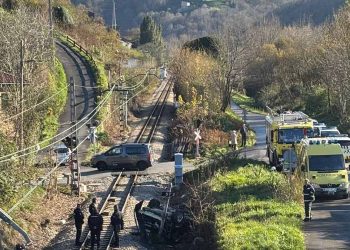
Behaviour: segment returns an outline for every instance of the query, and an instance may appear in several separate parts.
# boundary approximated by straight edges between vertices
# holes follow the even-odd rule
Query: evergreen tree
[[[153,43],[156,45],[161,45],[162,43],[162,32],[160,27],[154,20],[151,16],[145,16],[140,26],[140,44]]]

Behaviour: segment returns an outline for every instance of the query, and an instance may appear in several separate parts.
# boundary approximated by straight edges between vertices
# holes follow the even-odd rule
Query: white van
[[[70,155],[71,154],[71,150],[64,145],[63,144],[55,147],[54,151],[56,159],[56,162],[57,164],[60,163],[60,165],[64,165],[68,164]]]

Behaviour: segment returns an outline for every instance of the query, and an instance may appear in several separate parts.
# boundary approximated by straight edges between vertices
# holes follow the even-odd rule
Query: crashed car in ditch
[[[164,213],[164,208],[157,199],[152,199],[147,206],[142,207],[143,201],[137,204],[134,211],[141,238],[144,242],[152,243],[159,242],[165,242],[169,243],[174,244],[182,240],[183,238],[188,236],[193,230],[193,224],[194,226],[193,218],[189,210],[186,206],[180,206],[177,208],[168,207],[166,213]]]

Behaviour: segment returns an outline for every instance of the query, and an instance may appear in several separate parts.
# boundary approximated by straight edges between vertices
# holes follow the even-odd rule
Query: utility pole
[[[112,29],[113,29],[117,30],[116,17],[116,3],[115,1],[117,0],[112,0],[113,4],[112,15]]]
[[[52,9],[52,3],[51,1],[53,0],[48,0],[48,10],[49,20],[50,34],[52,41],[52,48],[54,52],[54,39],[53,24]]]
[[[125,116],[124,114],[125,120],[125,128],[127,128],[128,120],[128,91],[126,91],[128,90],[124,91],[124,95],[125,109]]]
[[[118,99],[118,106],[119,126],[119,130],[121,138],[124,133],[124,108],[125,106],[123,104],[123,96],[121,91],[118,90],[124,88],[123,87],[122,85],[118,84],[117,90],[118,89],[116,96],[116,99]]]
[[[75,89],[75,83],[73,77],[70,77],[71,103],[70,101],[71,111],[71,124],[75,125],[73,126],[72,126],[70,138],[71,144],[70,168],[71,170],[71,188],[72,194],[76,193],[79,197],[80,195],[80,166],[78,160],[78,150],[74,144],[74,140],[78,145],[78,134],[76,120],[76,110]]]
[[[24,47],[24,40],[21,40],[20,59],[20,73],[21,77],[20,82],[20,110],[21,114],[20,129],[20,150],[23,150],[24,146],[24,118],[23,111],[24,89],[24,52],[25,54]]]

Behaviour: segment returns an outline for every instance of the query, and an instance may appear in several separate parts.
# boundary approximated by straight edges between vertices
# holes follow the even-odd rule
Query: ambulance
[[[331,196],[344,198],[348,198],[348,194],[349,182],[342,149],[340,145],[326,138],[309,138],[307,139],[303,139],[298,147],[297,154],[298,161],[297,172],[301,177],[309,179],[316,192],[316,197],[325,196]]]
[[[275,166],[278,171],[283,171],[283,155],[288,149],[293,148],[304,138],[313,136],[313,120],[308,116],[302,112],[291,112],[277,113],[268,108],[269,110],[269,115],[266,116],[266,134],[267,154],[271,166]]]

